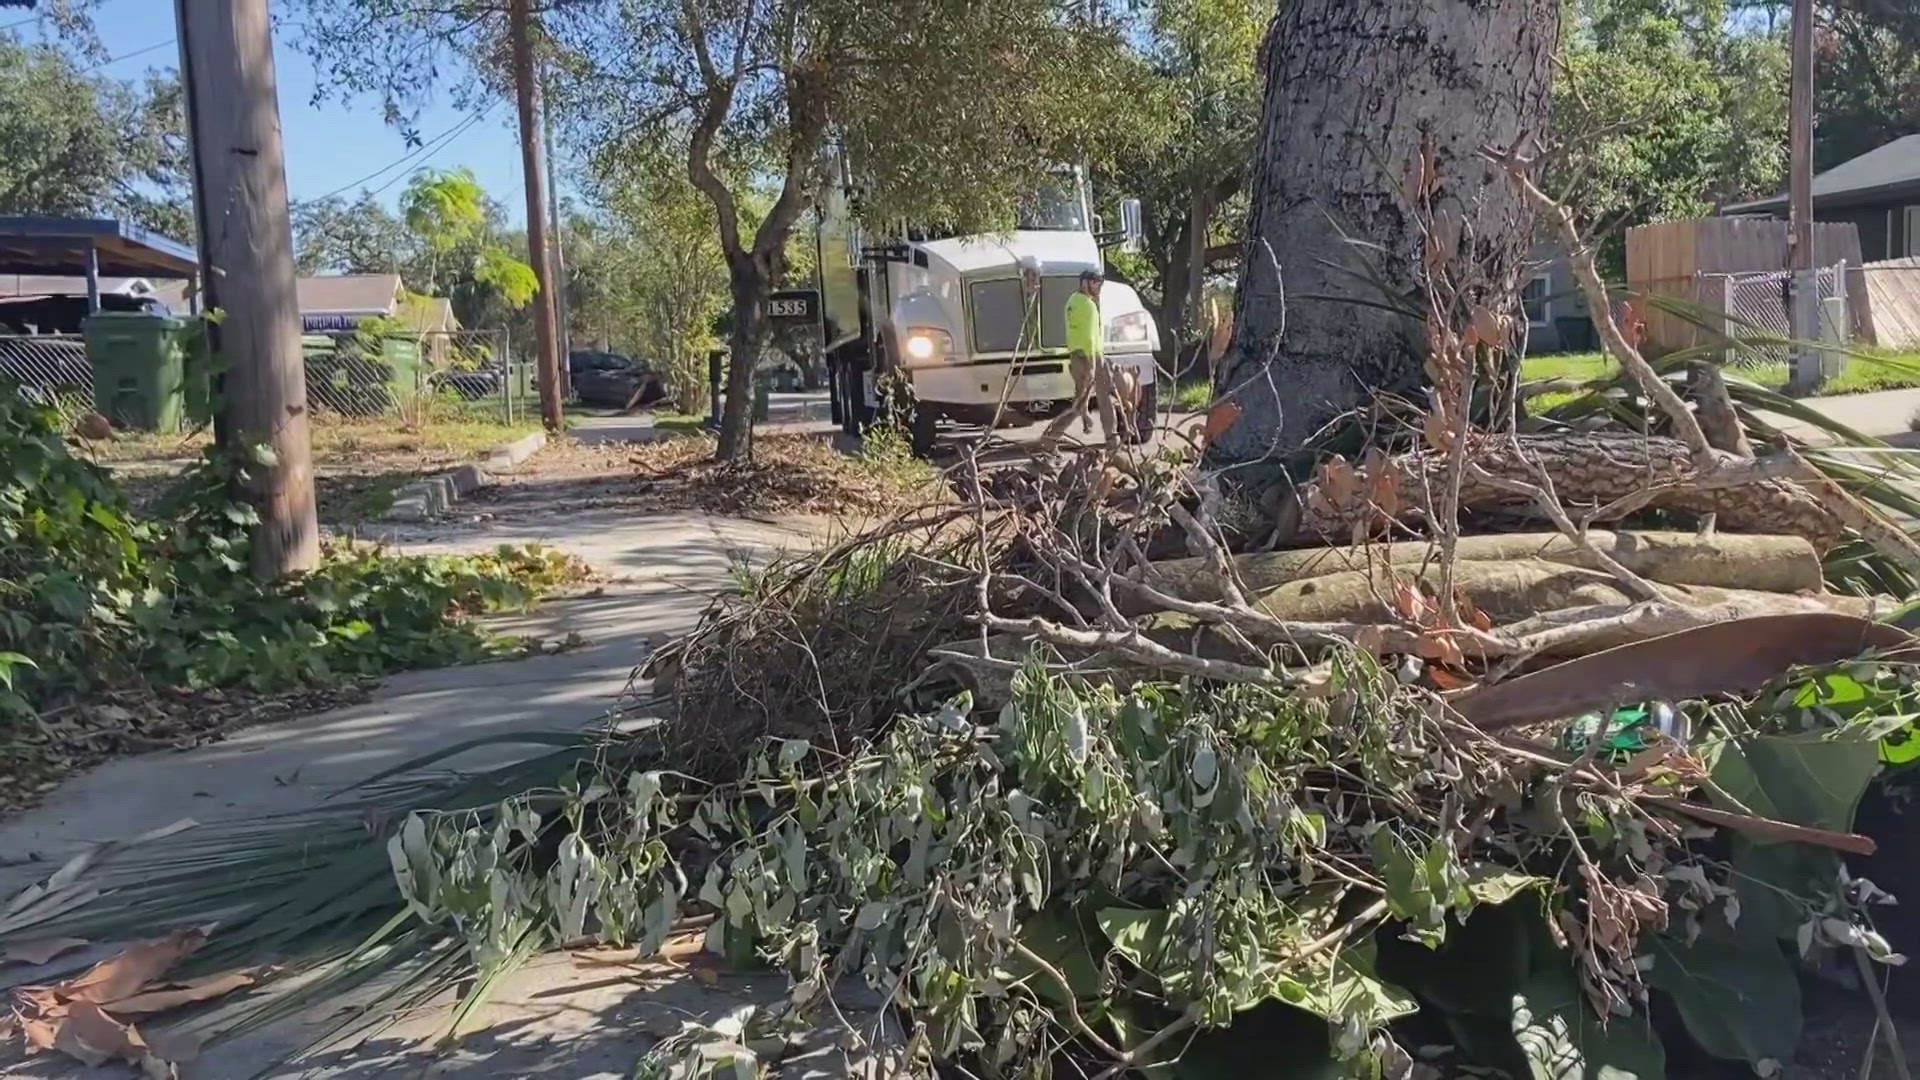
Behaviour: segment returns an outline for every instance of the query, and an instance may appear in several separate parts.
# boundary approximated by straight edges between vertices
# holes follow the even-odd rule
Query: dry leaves
[[[1370,448],[1357,469],[1343,457],[1334,455],[1322,463],[1309,490],[1312,510],[1317,514],[1346,521],[1351,524],[1354,542],[1359,545],[1390,527],[1401,510],[1399,469],[1385,452],[1377,448]]]
[[[1204,424],[1199,433],[1199,440],[1202,447],[1210,446],[1217,442],[1218,438],[1233,427],[1241,417],[1243,410],[1241,406],[1231,401],[1219,401],[1207,411]]]
[[[1395,581],[1392,593],[1392,607],[1395,615],[1405,624],[1421,632],[1416,645],[1417,656],[1428,661],[1428,675],[1441,690],[1462,690],[1474,685],[1474,680],[1466,671],[1466,659],[1458,639],[1462,630],[1492,631],[1491,617],[1476,607],[1464,590],[1455,588],[1452,615],[1437,599],[1426,595],[1417,577]]]
[[[190,928],[134,946],[64,982],[13,989],[12,1016],[30,1052],[57,1051],[93,1067],[115,1061],[133,1064],[154,1080],[169,1080],[177,1075],[177,1064],[191,1057],[198,1047],[189,1042],[149,1043],[132,1020],[221,997],[259,982],[265,969],[250,968],[184,980],[165,980],[166,972],[207,943],[206,929]],[[84,942],[68,939],[42,943],[30,955],[55,956]],[[22,958],[22,945],[9,949],[9,958]]]

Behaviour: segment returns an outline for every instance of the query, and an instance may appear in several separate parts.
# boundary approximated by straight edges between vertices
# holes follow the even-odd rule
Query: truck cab
[[[850,204],[845,174],[823,197],[818,221],[820,286],[834,420],[853,433],[886,414],[908,425],[916,450],[926,452],[945,421],[997,427],[1046,417],[1069,405],[1074,391],[1065,346],[1065,306],[1083,271],[1103,269],[1102,246],[1138,242],[1138,203],[1123,206],[1123,229],[1104,234],[1092,210],[1084,171],[1065,167],[1020,203],[1016,227],[1008,232],[956,235],[902,226],[876,237],[866,232]],[[1135,431],[1145,432],[1153,426],[1156,327],[1134,288],[1107,281],[1099,298],[1109,364],[1132,375]]]

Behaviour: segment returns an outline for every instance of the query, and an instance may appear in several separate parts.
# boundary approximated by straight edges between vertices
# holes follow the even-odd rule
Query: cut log
[[[1803,537],[1822,553],[1841,536],[1842,526],[1817,498],[1792,481],[1773,479],[1725,487],[1689,487],[1685,481],[1697,473],[1686,445],[1671,438],[1602,431],[1477,438],[1468,460],[1498,479],[1537,485],[1539,477],[1530,461],[1542,467],[1573,518],[1651,488],[1668,485],[1643,506],[1717,517],[1717,528],[1730,532]],[[1385,458],[1385,475],[1357,486],[1327,471],[1301,488],[1297,502],[1299,541],[1350,541],[1357,521],[1364,531],[1384,513],[1403,523],[1422,523],[1430,494],[1444,482],[1445,457],[1424,450]],[[1528,510],[1529,497],[1468,476],[1461,487],[1461,506],[1465,511]],[[1723,453],[1725,464],[1736,465],[1740,459]]]
[[[1570,565],[1526,558],[1497,561],[1463,561],[1456,564],[1453,581],[1477,609],[1486,613],[1498,628],[1546,613],[1592,607],[1624,606],[1634,602],[1608,574]],[[1395,571],[1343,571],[1284,583],[1261,592],[1255,604],[1278,619],[1297,622],[1392,623],[1400,617],[1392,608],[1395,582],[1419,579],[1430,596],[1441,583],[1438,565],[1426,567],[1404,566]],[[1738,606],[1762,613],[1837,611],[1862,615],[1869,605],[1862,598],[1812,595],[1789,595],[1767,591],[1692,585],[1660,585],[1661,597],[1687,607],[1717,607],[1738,600]]]
[[[1821,592],[1824,588],[1820,561],[1811,544],[1800,537],[1659,532],[1611,533],[1596,530],[1588,534],[1592,544],[1632,571],[1657,583],[1746,589],[1777,593]],[[1373,568],[1415,572],[1438,556],[1434,544],[1421,541],[1354,547],[1299,549],[1235,557],[1235,565],[1242,587],[1252,594],[1308,577]],[[1462,537],[1455,550],[1460,561],[1495,562],[1530,559],[1594,570],[1600,569],[1592,554],[1556,532]],[[1184,600],[1217,602],[1223,599],[1217,578],[1206,559],[1190,558],[1154,562],[1154,587]],[[1136,598],[1127,598],[1131,614],[1145,613],[1151,606]]]

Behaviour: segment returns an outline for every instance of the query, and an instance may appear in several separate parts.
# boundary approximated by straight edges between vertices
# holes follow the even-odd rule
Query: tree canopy
[[[356,274],[403,272],[412,255],[414,239],[407,226],[371,193],[364,191],[353,202],[337,195],[292,206],[293,231],[296,239],[295,258],[297,273],[307,276],[325,273]]]
[[[505,327],[522,333],[519,312],[534,296],[538,284],[524,259],[525,235],[508,228],[505,211],[485,194],[468,170],[423,170],[415,174],[400,199],[399,215],[366,190],[351,202],[337,195],[293,206],[296,268],[302,275],[398,273],[410,289],[451,299],[456,316],[468,327]]]
[[[1114,114],[1125,126],[1126,142],[1116,148],[1110,173],[1115,188],[1142,201],[1145,241],[1137,260],[1117,259],[1124,268],[1138,272],[1138,284],[1154,307],[1168,363],[1193,334],[1191,304],[1194,286],[1237,256],[1245,212],[1235,201],[1243,187],[1260,107],[1255,55],[1272,5],[1254,0],[1157,0],[1145,9],[1129,38],[1135,47],[1127,83],[1111,95],[1131,104]]]
[[[156,73],[141,80],[122,80],[90,74],[66,49],[53,45],[26,44],[11,36],[0,36],[0,213],[117,217],[175,239],[191,240],[190,162],[186,148],[181,94],[177,80]]]
[[[1554,138],[1563,151],[1550,178],[1609,238],[1604,251],[1620,266],[1618,227],[1645,221],[1706,215],[1719,204],[1745,196],[1773,193],[1785,175],[1787,60],[1781,37],[1730,19],[1726,0],[1573,0],[1562,30],[1560,71],[1554,87]]]

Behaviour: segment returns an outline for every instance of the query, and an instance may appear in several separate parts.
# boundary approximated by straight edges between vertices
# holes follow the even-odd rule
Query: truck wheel
[[[862,374],[852,362],[844,362],[838,366],[838,386],[841,403],[841,420],[842,430],[849,435],[860,436],[866,424],[866,407]]]
[[[936,410],[924,404],[914,404],[910,420],[910,443],[912,451],[917,457],[926,458],[931,455],[937,438],[939,415]]]
[[[1135,445],[1144,444],[1152,438],[1154,428],[1157,421],[1157,383],[1141,387],[1139,400],[1129,426],[1128,441]]]

